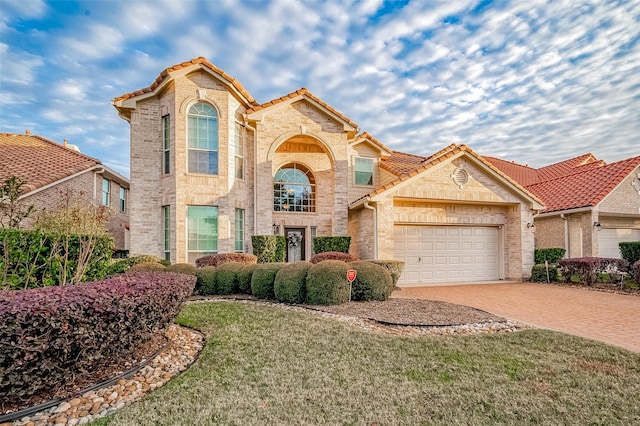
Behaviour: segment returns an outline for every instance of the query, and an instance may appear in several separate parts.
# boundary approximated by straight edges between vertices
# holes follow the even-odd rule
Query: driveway
[[[502,283],[498,284],[479,284],[421,287],[404,287],[399,291],[395,291],[391,296],[398,298],[414,298],[444,301],[473,307],[537,327],[561,332],[599,341],[640,353],[640,297],[543,284],[523,283]]]

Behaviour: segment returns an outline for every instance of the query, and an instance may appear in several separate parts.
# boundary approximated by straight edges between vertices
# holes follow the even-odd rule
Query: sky
[[[609,163],[640,155],[640,0],[622,1],[529,0],[507,1],[463,0],[422,1],[344,0],[312,1],[156,0],[72,1],[0,0],[0,132],[36,134],[60,143],[65,139],[125,176],[129,176],[129,125],[110,104],[115,97],[149,86],[165,68],[202,56],[239,81],[260,104],[305,87],[391,149],[427,156],[451,144],[465,144],[479,154],[539,167],[589,152]]]

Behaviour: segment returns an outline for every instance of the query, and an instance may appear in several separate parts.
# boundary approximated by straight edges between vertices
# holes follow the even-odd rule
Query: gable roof
[[[254,115],[259,112],[286,102],[293,102],[305,98],[318,106],[341,121],[354,129],[358,129],[358,125],[347,117],[314,95],[304,87],[283,96],[259,105],[255,105],[247,110],[247,115]]]
[[[391,189],[433,167],[455,157],[467,154],[478,163],[497,175],[509,184],[514,190],[530,200],[535,204],[541,204],[540,200],[521,185],[475,152],[470,148],[464,144],[460,145],[452,144],[428,157],[426,157],[394,151],[391,157],[381,161],[380,166],[385,169],[398,176],[397,179],[377,188],[368,194],[351,203],[352,207],[358,204],[364,199],[368,199]]]
[[[83,154],[40,136],[33,135],[28,134],[20,134],[0,133],[0,182],[12,176],[18,177],[26,182],[23,188],[26,193],[90,169],[101,164],[99,160]]]
[[[254,98],[250,94],[237,80],[222,70],[211,63],[205,57],[200,57],[184,62],[172,66],[163,70],[151,85],[142,89],[116,97],[112,102],[116,108],[123,107],[123,101],[147,94],[153,93],[170,81],[172,74],[195,66],[199,66],[209,71],[215,75],[241,95],[249,106],[253,106],[258,105]]]
[[[374,146],[380,150],[381,158],[389,158],[394,152],[367,132],[363,132],[349,142],[350,144],[355,145],[366,142]]]
[[[537,169],[524,166],[491,157],[485,157],[485,159],[523,185],[528,190],[544,201],[545,207],[544,213],[587,207],[594,207],[621,183],[636,167],[640,166],[640,156],[608,164],[589,153]]]

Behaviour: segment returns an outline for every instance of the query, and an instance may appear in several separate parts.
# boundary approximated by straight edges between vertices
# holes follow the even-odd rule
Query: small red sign
[[[357,271],[352,269],[347,271],[347,278],[349,282],[353,282],[355,280],[357,273]]]

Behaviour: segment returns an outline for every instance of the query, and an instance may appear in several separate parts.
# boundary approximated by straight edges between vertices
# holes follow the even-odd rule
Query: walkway
[[[502,283],[500,284],[479,284],[423,287],[406,287],[393,293],[391,297],[404,298],[417,298],[444,301],[473,307],[541,328],[553,330],[603,342],[640,353],[640,297],[542,284],[524,283]]]

